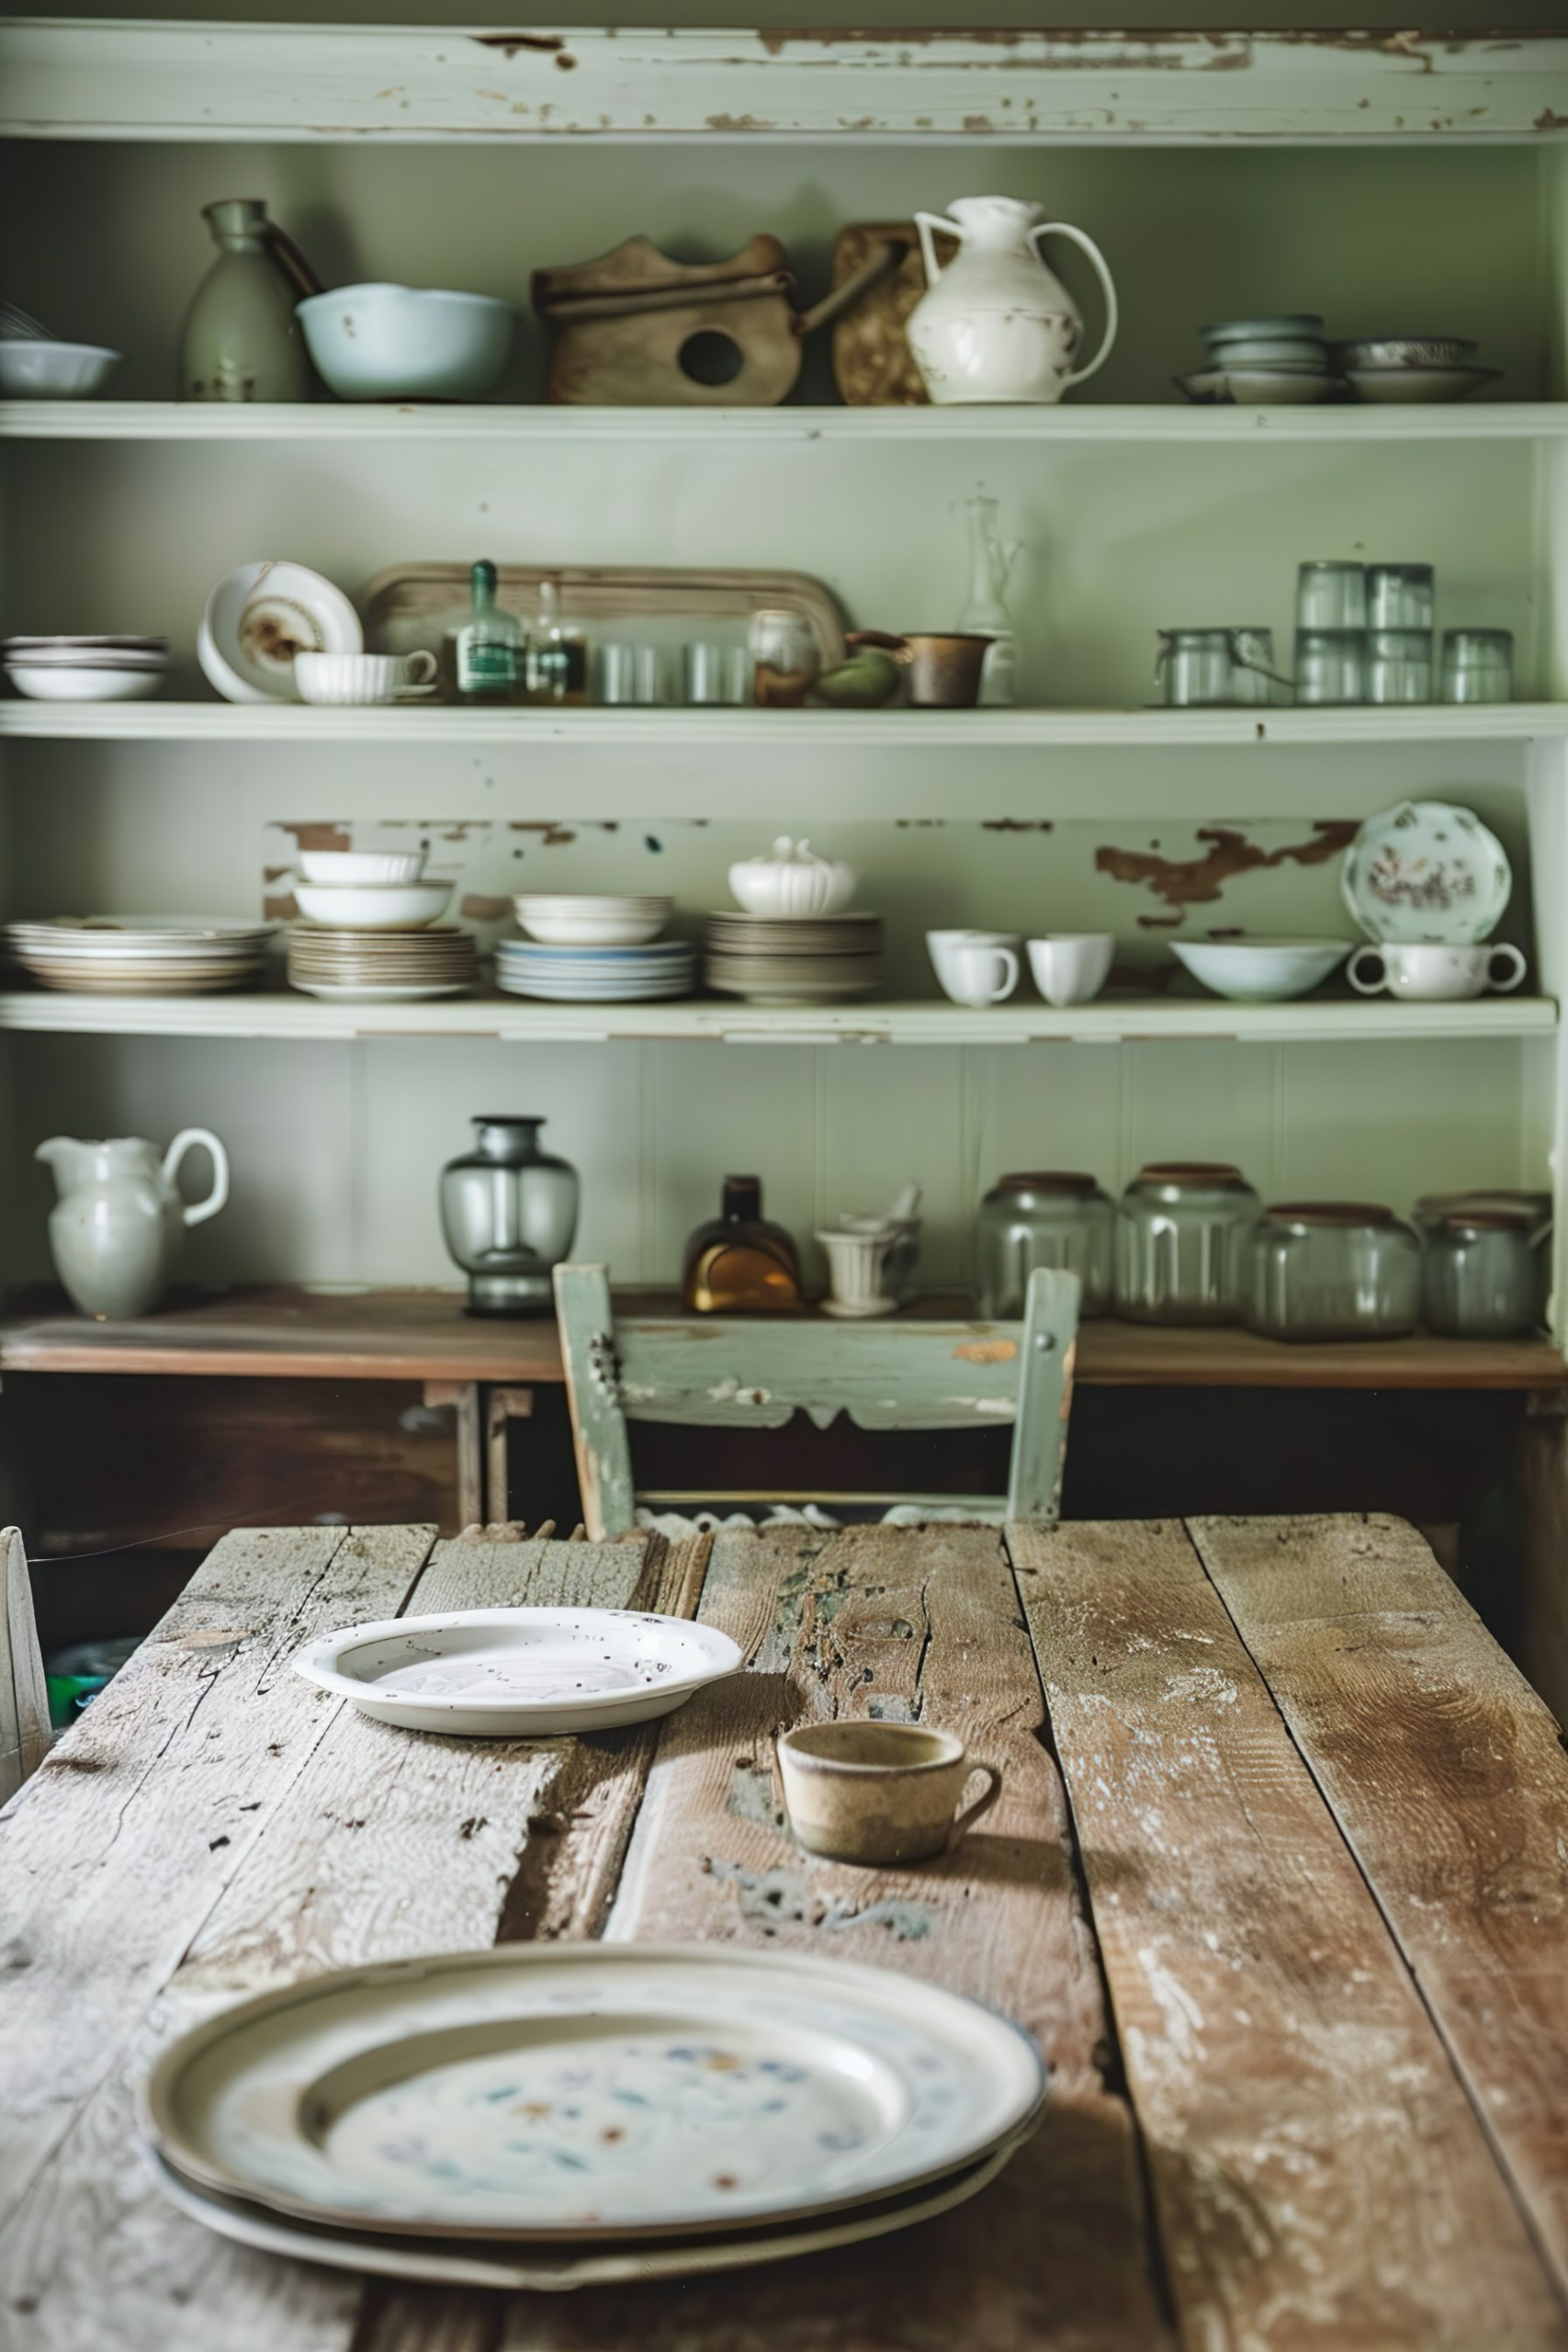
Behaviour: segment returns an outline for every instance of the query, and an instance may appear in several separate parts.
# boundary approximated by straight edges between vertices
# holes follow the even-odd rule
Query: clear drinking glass
[[[1295,618],[1298,630],[1359,630],[1368,625],[1366,571],[1360,562],[1337,561],[1308,561],[1299,565]]]
[[[718,641],[693,640],[682,648],[682,673],[685,702],[692,706],[734,706],[749,699],[746,690],[749,658],[745,649]]]
[[[1366,632],[1359,629],[1298,629],[1295,638],[1295,698],[1298,705],[1331,706],[1361,703],[1366,697]]]
[[[797,707],[803,704],[819,667],[819,656],[815,638],[806,615],[793,610],[762,608],[752,614],[748,640],[753,673],[753,697],[757,704],[768,707]]]
[[[1369,631],[1366,675],[1366,700],[1372,705],[1425,704],[1433,699],[1433,639],[1430,628],[1375,628]]]
[[[976,1223],[976,1292],[980,1314],[1002,1320],[1022,1315],[1030,1274],[1039,1267],[1077,1272],[1082,1284],[1080,1316],[1086,1317],[1105,1314],[1111,1307],[1115,1209],[1091,1175],[1062,1171],[1004,1174],[981,1202]]]
[[[1276,673],[1272,630],[1261,627],[1161,629],[1156,673],[1166,707],[1205,707],[1271,704],[1289,699],[1290,684]]]
[[[1444,631],[1442,641],[1440,698],[1447,703],[1502,703],[1513,699],[1513,636],[1509,630],[1488,628],[1460,628]]]
[[[1418,1235],[1383,1205],[1354,1203],[1306,1203],[1274,1205],[1264,1212],[1251,1237],[1245,1320],[1249,1329],[1270,1339],[1292,1340],[1373,1340],[1402,1336],[1415,1329],[1420,1306],[1422,1250]]]
[[[1417,629],[1430,631],[1434,624],[1435,574],[1432,565],[1412,563],[1390,563],[1370,566],[1367,571],[1367,625],[1374,629]]]

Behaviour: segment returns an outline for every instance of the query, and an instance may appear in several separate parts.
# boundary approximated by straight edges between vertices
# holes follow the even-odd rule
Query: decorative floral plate
[[[915,1978],[794,1952],[740,1952],[712,1946],[510,1946],[324,1975],[245,2002],[187,2034],[159,2059],[142,2096],[142,2126],[161,2155],[194,2186],[351,2231],[477,2238],[602,2240],[718,2233],[825,2213],[903,2193],[976,2163],[1028,2127],[1044,2094],[1044,2070],[1032,2041],[978,2004]]]
[[[333,1633],[296,1656],[293,1667],[306,1679],[344,1697],[375,1719],[412,1729],[484,1737],[558,1736],[641,1722],[671,1713],[705,1684],[736,1671],[742,1662],[741,1649],[721,1631],[684,1619],[632,1611],[520,1608],[406,1617]]]
[[[1490,936],[1508,906],[1512,872],[1500,842],[1472,810],[1439,801],[1406,801],[1365,821],[1342,862],[1341,885],[1346,905],[1371,939],[1382,943],[1480,944]]]

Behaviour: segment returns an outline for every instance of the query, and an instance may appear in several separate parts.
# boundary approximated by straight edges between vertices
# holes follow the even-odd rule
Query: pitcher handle
[[[199,1204],[184,1206],[184,1222],[186,1227],[194,1227],[218,1214],[229,1201],[230,1170],[225,1148],[217,1136],[205,1129],[188,1128],[176,1135],[164,1156],[162,1171],[164,1178],[173,1185],[186,1152],[195,1145],[207,1148],[213,1166],[213,1188],[208,1198]]]
[[[1108,358],[1115,340],[1119,322],[1119,310],[1113,281],[1100,250],[1085,233],[1068,223],[1038,224],[1027,232],[1032,246],[1052,235],[1060,233],[1077,244],[1089,259],[1097,274],[1106,300],[1107,317],[1103,341],[1092,362],[1066,377],[1065,389],[1079,383],[1095,374]]]
[[[919,237],[929,288],[933,288],[939,283],[942,272],[936,259],[931,232],[939,229],[962,243],[963,232],[953,221],[943,216],[917,211],[913,215]]]

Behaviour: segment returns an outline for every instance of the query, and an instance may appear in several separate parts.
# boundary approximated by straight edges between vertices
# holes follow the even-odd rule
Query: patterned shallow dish
[[[1347,907],[1371,940],[1392,944],[1478,944],[1489,938],[1506,910],[1511,889],[1511,869],[1500,842],[1472,810],[1438,801],[1404,802],[1365,821],[1341,867],[1341,889]]]
[[[1039,2111],[1045,2073],[1032,2041],[978,2004],[913,1977],[791,1951],[735,1952],[716,1946],[534,1945],[448,1955],[320,1976],[243,2003],[189,2032],[160,2057],[142,2093],[141,2124],[163,2157],[200,2188],[359,2233],[532,2240],[703,2235],[844,2210],[946,2177],[1018,2139]]]
[[[743,1653],[727,1634],[688,1620],[637,1611],[592,1609],[504,1609],[410,1617],[352,1628],[320,1640],[294,1658],[295,1668],[307,1679],[346,1698],[376,1719],[412,1729],[484,1737],[563,1735],[649,1720],[673,1711],[702,1686],[738,1669]]]

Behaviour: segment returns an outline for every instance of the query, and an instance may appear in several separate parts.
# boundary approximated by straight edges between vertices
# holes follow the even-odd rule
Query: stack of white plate
[[[168,639],[161,637],[118,636],[17,636],[0,643],[0,662],[10,684],[21,695],[35,699],[101,702],[144,698],[159,692],[168,671]]]
[[[222,917],[99,915],[12,922],[5,927],[5,942],[12,960],[42,984],[62,989],[119,995],[211,993],[245,987],[262,974],[276,925]]]
[[[919,1978],[803,1953],[694,1946],[529,1944],[333,1972],[263,1994],[199,2026],[164,2052],[144,2086],[139,2112],[165,2194],[211,2228],[246,2244],[352,2270],[512,2288],[560,2287],[723,2271],[868,2238],[925,2220],[971,2196],[995,2176],[1038,2120],[1045,2079],[1033,2043],[989,2010]]]
[[[495,961],[497,985],[502,991],[547,1001],[573,1002],[644,1001],[682,998],[694,992],[697,952],[690,943],[676,940],[636,947],[543,946],[528,942],[502,941],[497,944]]]
[[[392,1003],[471,993],[479,973],[474,936],[454,925],[426,925],[368,929],[297,925],[290,930],[288,956],[288,980],[295,989],[327,1001]]]
[[[881,921],[878,915],[862,912],[795,917],[760,917],[730,910],[714,912],[708,919],[705,976],[709,988],[763,1004],[801,1005],[824,1003],[866,995],[883,980]]]

